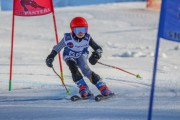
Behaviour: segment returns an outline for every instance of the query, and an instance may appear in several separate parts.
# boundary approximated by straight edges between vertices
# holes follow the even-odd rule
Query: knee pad
[[[92,79],[90,79],[93,85],[94,83],[94,85],[100,80],[100,76],[97,74],[93,72],[92,71],[91,78]]]
[[[69,60],[66,62],[69,67],[70,70],[72,74],[73,81],[76,82],[81,79],[83,78],[81,74],[78,69],[76,62],[71,60]]]
[[[92,72],[90,68],[86,66],[84,66],[83,70],[81,67],[81,70],[84,76],[88,77],[86,78],[91,78]]]

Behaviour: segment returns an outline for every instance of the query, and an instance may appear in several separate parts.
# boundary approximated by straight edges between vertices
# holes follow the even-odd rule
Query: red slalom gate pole
[[[66,87],[65,83],[64,82],[64,77],[62,63],[61,57],[60,53],[58,53],[58,57],[60,66],[60,75],[62,76],[60,76],[55,72],[59,77],[66,90],[66,94],[70,94],[70,92]],[[56,39],[56,44],[58,44],[59,43],[58,38],[57,30],[56,21],[54,10],[53,1],[51,0],[52,12],[54,27]],[[53,67],[53,71],[56,71],[54,69]]]
[[[14,25],[15,21],[14,23],[15,19],[14,13],[15,9],[14,11],[15,7],[14,0],[13,2],[13,8],[12,21],[12,30],[11,43],[11,47],[10,60],[10,68],[9,81],[9,91],[13,90],[12,89],[12,72],[13,66],[12,68],[13,64],[13,58],[14,44]]]

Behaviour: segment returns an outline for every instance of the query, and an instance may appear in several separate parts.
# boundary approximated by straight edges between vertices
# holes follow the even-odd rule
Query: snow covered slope
[[[152,11],[145,9],[145,2],[129,3],[124,3],[75,7],[60,8],[55,10],[58,30],[60,40],[63,36],[63,32],[70,32],[69,23],[74,16],[83,16],[89,21],[89,31],[94,39],[101,45],[104,51],[103,56],[100,61],[104,63],[116,66],[137,74],[139,73],[143,78],[138,79],[128,74],[118,70],[100,65],[90,66],[94,71],[98,73],[109,86],[112,91],[116,93],[115,97],[106,101],[98,102],[91,100],[76,102],[72,102],[67,99],[71,96],[66,94],[64,89],[58,77],[54,74],[52,70],[45,65],[45,60],[55,43],[55,37],[53,25],[52,14],[39,17],[15,17],[15,43],[14,50],[13,73],[13,88],[11,92],[8,91],[9,71],[9,63],[11,36],[11,26],[12,12],[0,12],[0,120],[7,120],[81,120],[143,120],[147,119],[152,73],[153,64],[159,13],[156,11]],[[153,120],[180,120],[180,73],[180,44],[162,40],[161,44],[155,95]],[[63,63],[65,82],[72,95],[77,94],[78,90],[76,86],[72,81],[70,72],[64,62]],[[86,79],[87,83],[94,94],[99,94],[98,90]],[[55,69],[59,71],[58,58],[54,62]]]

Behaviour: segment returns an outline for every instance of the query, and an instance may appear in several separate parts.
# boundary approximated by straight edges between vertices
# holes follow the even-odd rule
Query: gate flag
[[[164,38],[164,39],[176,42],[180,42],[180,4],[179,0],[162,0],[161,10],[159,24],[159,28],[157,37],[155,54],[154,61],[153,74],[151,88],[149,104],[148,119],[149,120],[151,120],[152,116],[154,94],[155,88],[155,83],[158,60],[158,56],[160,43],[160,38]]]
[[[12,28],[11,45],[10,62],[10,66],[9,83],[9,91],[11,91],[12,87],[12,82],[13,64],[13,60],[14,42],[14,32],[15,16],[25,16],[23,17],[36,16],[45,15],[51,13],[52,13],[53,20],[54,26],[54,28],[56,40],[57,45],[59,43],[58,38],[58,34],[56,24],[56,20],[54,10],[53,1],[51,0],[13,0],[13,6],[12,23]],[[60,66],[61,80],[64,85],[64,78],[62,66],[61,57],[60,53],[58,53],[59,64]]]
[[[161,13],[160,20],[159,32],[158,37],[159,37],[169,40],[180,42],[180,1],[178,0],[163,0]]]
[[[14,15],[19,16],[36,16],[43,15],[51,13],[53,8],[52,9],[51,2],[50,0],[14,0]]]

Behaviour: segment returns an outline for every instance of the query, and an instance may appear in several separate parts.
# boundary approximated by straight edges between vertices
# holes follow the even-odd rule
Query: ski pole
[[[67,88],[63,80],[60,76],[55,70],[53,66],[52,67],[52,68],[54,72],[60,79],[62,83],[65,88],[66,92],[66,94],[70,94],[70,92]]]
[[[100,62],[96,62],[98,63],[105,66],[117,69],[132,75],[135,76],[137,77],[135,78],[142,78],[139,74],[135,74],[122,69],[122,68],[117,67],[110,65],[105,64]]]

